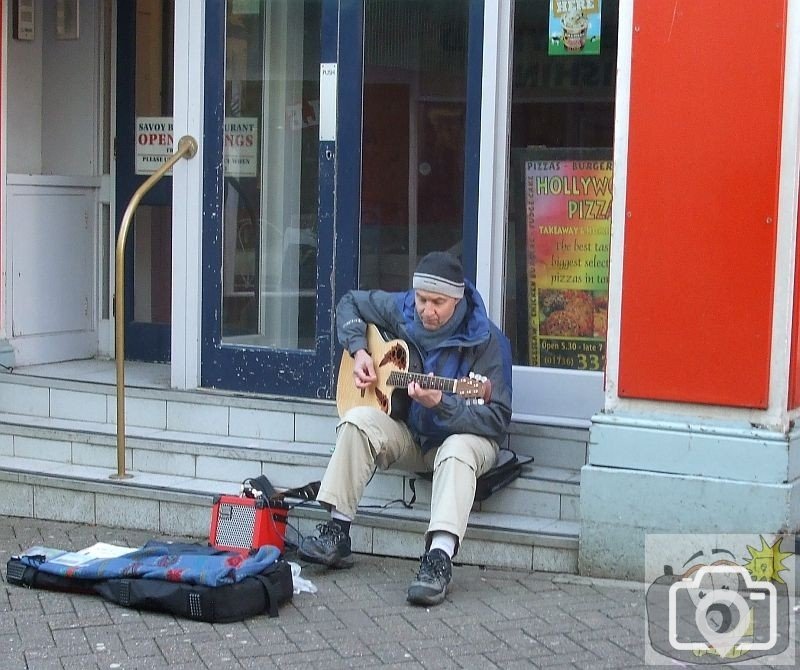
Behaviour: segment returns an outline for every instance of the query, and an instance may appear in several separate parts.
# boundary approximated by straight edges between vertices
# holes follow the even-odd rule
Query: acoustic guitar
[[[336,393],[337,409],[340,417],[353,407],[370,406],[381,410],[396,419],[404,419],[407,413],[410,400],[407,391],[407,385],[413,381],[426,389],[436,389],[461,396],[471,403],[482,404],[489,401],[491,394],[491,382],[488,378],[474,374],[457,379],[452,379],[425,374],[421,370],[419,355],[411,350],[405,341],[385,336],[374,324],[368,324],[366,333],[367,349],[371,354],[378,382],[365,389],[359,389],[354,384],[354,359],[345,350],[340,363]]]

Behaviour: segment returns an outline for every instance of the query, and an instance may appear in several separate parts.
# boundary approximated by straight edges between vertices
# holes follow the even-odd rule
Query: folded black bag
[[[533,456],[521,461],[513,450],[506,448],[500,448],[496,462],[492,469],[477,478],[474,502],[484,501],[497,491],[508,485],[521,474],[523,466],[533,462]],[[432,481],[433,472],[416,473],[422,479]]]
[[[533,462],[533,456],[521,462],[515,452],[510,449],[505,448],[499,450],[496,463],[492,469],[477,478],[476,483],[475,502],[484,501],[497,491],[508,485],[521,474],[523,465]]]

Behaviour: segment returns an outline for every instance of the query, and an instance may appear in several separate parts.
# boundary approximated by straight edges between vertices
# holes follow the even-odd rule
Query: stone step
[[[131,427],[126,432],[126,469],[151,474],[238,483],[249,477],[266,474],[277,488],[291,488],[322,477],[332,448],[331,444],[287,442]],[[0,413],[0,467],[11,467],[15,458],[42,460],[57,463],[106,469],[111,473],[117,470],[116,432],[114,425]],[[535,464],[524,466],[522,475],[499,493],[478,505],[481,511],[502,513],[511,509],[516,513],[563,520],[579,519],[579,471],[539,466]],[[399,499],[410,500],[414,492],[419,505],[428,505],[430,501],[430,483],[407,473],[396,471],[378,471],[371,481],[365,495],[386,502]]]
[[[205,390],[187,391],[168,389],[168,366],[126,363],[126,471],[134,477],[123,480],[109,479],[116,470],[116,393],[112,361],[79,361],[40,367],[35,374],[0,374],[0,513],[142,528],[165,534],[207,536],[212,496],[221,493],[238,493],[241,480],[265,473],[278,488],[293,487],[321,478],[332,448],[337,418],[334,402],[257,396]],[[458,561],[482,565],[577,572],[580,469],[585,463],[589,431],[578,428],[512,422],[509,444],[520,456],[531,455],[537,460],[517,480],[476,507]],[[411,499],[411,476],[403,472],[378,472],[368,486],[353,533],[355,551],[406,557],[418,557],[429,514],[430,483],[416,479],[417,498],[412,510],[390,502]],[[293,508],[294,528],[307,535],[326,515],[316,503]]]
[[[238,486],[230,482],[146,473],[134,471],[131,479],[111,480],[107,469],[28,458],[0,456],[0,514],[85,523],[146,530],[165,535],[208,537],[213,496],[222,493],[238,493]],[[578,523],[519,514],[478,511],[474,512],[457,562],[476,565],[577,573]],[[381,501],[365,497],[352,531],[353,547],[355,552],[414,558],[422,552],[422,536],[427,526],[427,511],[422,505],[411,508],[381,506]],[[313,532],[313,526],[328,517],[316,503],[304,503],[291,509],[288,540]]]
[[[184,391],[144,385],[147,377],[139,372],[128,376],[143,385],[126,388],[125,414],[126,430],[135,427],[236,437],[328,444],[332,441],[338,419],[333,401],[285,399],[206,390]],[[109,365],[113,369],[113,361],[80,361],[75,363],[89,370],[82,375],[90,379],[97,377],[106,381],[88,381],[54,378],[16,372],[12,374],[0,373],[0,410],[15,414],[116,425],[116,385],[109,382]],[[512,421],[508,445],[518,453],[535,457],[537,465],[577,470],[585,465],[588,443],[588,428],[535,424]],[[58,366],[41,366],[51,375]],[[140,364],[146,369],[163,367]],[[136,364],[130,364],[134,373],[139,370]]]

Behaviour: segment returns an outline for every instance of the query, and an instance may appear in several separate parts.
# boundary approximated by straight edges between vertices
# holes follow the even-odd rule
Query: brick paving
[[[643,585],[527,571],[486,570],[470,566],[456,566],[450,594],[443,605],[428,609],[407,605],[404,593],[418,566],[415,561],[359,555],[354,570],[330,572],[315,566],[304,566],[301,575],[318,586],[317,594],[301,593],[281,608],[278,619],[261,616],[231,624],[207,624],[156,613],[125,609],[96,597],[26,589],[5,583],[5,566],[9,557],[35,544],[75,550],[99,541],[137,547],[153,537],[145,532],[0,516],[0,667],[4,670],[132,670],[156,668],[226,669],[391,668],[410,670],[421,668],[509,669],[538,668],[640,668],[644,666],[645,625]]]

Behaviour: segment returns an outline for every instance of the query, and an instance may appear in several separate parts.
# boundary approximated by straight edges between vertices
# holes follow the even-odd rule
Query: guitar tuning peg
[[[477,402],[478,405],[483,405],[484,403],[484,402],[483,398],[478,398],[476,402]]]
[[[470,373],[469,371],[469,376],[470,378],[474,378],[476,377],[475,373],[471,371]]]

